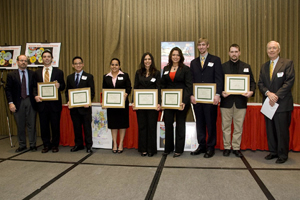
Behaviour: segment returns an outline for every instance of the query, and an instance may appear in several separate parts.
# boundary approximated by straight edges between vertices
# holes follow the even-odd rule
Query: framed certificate
[[[196,102],[199,103],[209,103],[213,104],[214,98],[214,97],[216,94],[216,83],[194,83],[193,86],[193,93],[195,97]]]
[[[231,74],[230,74],[225,74],[225,78],[224,83],[225,86],[224,91],[229,94],[243,94],[249,91],[250,89],[250,75]]]
[[[125,98],[124,100],[125,89],[103,89],[102,94],[102,108],[125,108]]]
[[[156,89],[135,89],[134,92],[134,103],[135,109],[157,109],[158,99],[158,90]]]
[[[183,90],[181,89],[161,89],[161,93],[162,99],[161,108],[166,109],[179,109],[181,108],[180,104],[182,103],[182,94]]]
[[[50,82],[46,83],[40,82],[38,84],[38,96],[42,97],[42,101],[49,101],[58,100],[58,90],[55,86],[55,83],[57,82]]]
[[[87,105],[90,106],[91,106],[91,101],[90,88],[79,88],[75,89],[70,89],[68,90],[69,98],[69,108],[79,107],[83,107]]]

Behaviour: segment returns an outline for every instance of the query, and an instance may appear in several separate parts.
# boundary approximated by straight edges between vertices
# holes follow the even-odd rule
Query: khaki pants
[[[221,108],[222,123],[223,139],[224,145],[224,149],[231,149],[231,145],[233,150],[240,150],[241,137],[243,129],[243,124],[246,112],[246,109],[237,109],[234,103],[232,107],[233,108]],[[231,143],[231,127],[232,121],[233,119],[234,129],[232,139],[232,146]]]

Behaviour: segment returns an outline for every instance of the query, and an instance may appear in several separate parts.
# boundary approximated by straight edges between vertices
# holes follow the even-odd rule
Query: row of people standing
[[[146,53],[142,56],[140,67],[136,73],[134,89],[183,89],[183,96],[180,110],[165,110],[164,118],[166,131],[165,149],[164,153],[169,154],[175,150],[174,157],[178,157],[183,153],[185,140],[185,125],[186,115],[190,102],[195,105],[197,136],[199,147],[190,155],[197,155],[203,153],[205,158],[209,158],[214,155],[216,140],[216,130],[217,108],[221,96],[222,129],[224,136],[224,156],[229,156],[232,147],[236,156],[242,156],[239,151],[243,121],[246,111],[247,99],[254,94],[255,84],[250,66],[239,60],[240,50],[238,45],[231,45],[229,51],[230,61],[224,63],[222,67],[220,58],[208,53],[209,44],[207,38],[199,38],[197,45],[200,55],[192,61],[190,68],[183,64],[184,58],[181,50],[176,47],[170,51],[168,65],[163,69],[162,78],[155,66],[153,57],[150,53]],[[58,151],[60,132],[60,115],[62,107],[60,93],[58,93],[58,101],[44,101],[37,95],[37,82],[56,82],[55,86],[61,91],[65,88],[63,72],[57,68],[53,68],[51,64],[53,57],[51,52],[45,51],[42,55],[44,67],[34,72],[27,70],[27,59],[25,55],[21,55],[17,59],[19,70],[8,74],[7,79],[6,92],[10,110],[14,113],[18,128],[19,147],[16,152],[26,150],[25,123],[26,119],[31,150],[36,150],[35,137],[35,107],[39,112],[42,139],[44,147],[41,153],[47,153],[51,148],[53,153]],[[275,102],[279,103],[278,116],[284,112],[287,121],[283,123],[276,118],[267,121],[267,128],[268,144],[271,152],[265,159],[277,158],[278,164],[287,161],[288,147],[288,129],[290,122],[290,114],[293,102],[290,90],[294,82],[294,70],[292,61],[279,58],[280,46],[278,42],[272,41],[267,44],[267,52],[270,59],[276,63],[272,65],[263,64],[260,75],[259,86],[263,96],[269,97],[271,107]],[[125,109],[108,109],[108,128],[112,129],[113,143],[113,153],[123,153],[123,142],[126,130],[129,126],[129,106],[128,96],[131,92],[131,84],[128,74],[121,70],[119,59],[113,58],[110,64],[111,71],[103,77],[103,88],[126,88],[125,98],[126,100]],[[159,91],[159,104],[156,110],[137,110],[139,130],[139,150],[142,156],[153,156],[156,152],[156,123],[161,99]],[[83,142],[81,128],[82,124],[85,132],[85,140],[88,152],[92,152],[92,140],[90,124],[91,120],[91,107],[84,108],[74,108],[70,111],[75,133],[75,146],[70,150],[74,152],[83,149]],[[95,96],[93,76],[83,71],[83,58],[75,57],[71,63],[76,72],[68,76],[67,83],[66,97],[68,101],[68,90],[80,87],[91,87],[91,98]],[[250,74],[250,91],[242,95],[228,95],[223,91],[224,73],[237,74]],[[192,91],[192,83],[217,83],[217,89],[213,104],[196,103]],[[235,128],[231,146],[230,135],[230,128],[233,117]],[[174,147],[173,128],[174,116],[177,122]],[[281,80],[275,87],[270,87],[270,82],[277,82],[277,78]],[[120,142],[118,147],[116,140],[118,131],[120,132]],[[268,80],[264,76],[269,69]],[[51,124],[52,137],[51,137],[49,124]],[[209,135],[206,140],[206,128]],[[278,73],[271,78],[274,72]],[[274,68],[278,62],[278,68]]]
[[[221,99],[221,106],[222,126],[224,147],[223,156],[229,156],[232,148],[236,157],[242,157],[240,150],[243,126],[247,105],[247,99],[255,94],[256,85],[250,65],[238,60],[241,54],[239,45],[233,43],[229,49],[229,56],[230,60],[222,65],[219,57],[212,55],[208,53],[209,43],[206,38],[200,38],[197,43],[200,56],[192,60],[190,68],[183,64],[184,58],[180,49],[176,47],[170,51],[168,64],[163,70],[160,88],[183,89],[183,93],[181,109],[177,110],[172,110],[166,109],[164,114],[165,130],[165,147],[164,154],[167,155],[175,150],[173,157],[178,157],[183,153],[185,141],[185,123],[187,110],[190,102],[193,104],[196,116],[196,120],[197,138],[199,145],[197,149],[190,154],[197,155],[204,153],[204,158],[211,158],[215,155],[216,133],[217,107]],[[291,112],[293,109],[293,100],[291,91],[295,77],[293,60],[279,58],[280,48],[280,44],[274,40],[267,43],[267,53],[270,60],[262,65],[258,83],[259,89],[265,99],[269,97],[269,103],[271,107],[276,103],[280,104],[272,120],[265,116],[268,144],[270,153],[264,158],[267,160],[277,158],[276,163],[279,164],[286,162],[288,158],[289,144],[289,128],[291,121]],[[229,95],[224,90],[224,74],[248,74],[250,77],[250,91],[240,95]],[[217,86],[213,104],[197,103],[192,93],[192,83],[216,83]],[[173,124],[175,114],[176,116],[175,145],[174,147]],[[233,135],[231,139],[231,128],[232,120],[234,125]],[[149,122],[148,126],[156,127],[156,122]],[[146,153],[138,147],[144,157]],[[139,129],[140,138],[143,130]]]

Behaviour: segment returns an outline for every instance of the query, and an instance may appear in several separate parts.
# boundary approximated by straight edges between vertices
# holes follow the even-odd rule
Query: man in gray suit
[[[270,102],[269,103],[271,107],[276,103],[280,104],[271,121],[269,118],[265,117],[267,134],[268,144],[270,154],[265,157],[266,160],[277,158],[276,163],[280,164],[286,162],[288,158],[289,146],[289,128],[291,120],[291,113],[293,109],[293,99],[291,89],[294,83],[295,76],[294,67],[293,61],[291,60],[279,57],[280,49],[280,44],[275,41],[270,41],[267,45],[267,53],[270,60],[263,64],[261,68],[258,84],[259,89],[262,94],[264,99],[269,98]]]
[[[26,144],[26,126],[31,151],[37,151],[36,142],[36,132],[35,128],[36,116],[36,105],[33,94],[33,76],[34,72],[27,69],[27,65],[28,61],[26,55],[18,55],[17,60],[18,70],[15,70],[7,74],[6,94],[9,105],[10,111],[14,113],[15,118],[17,126],[17,131],[19,146],[16,150],[16,152],[20,152],[27,149]]]
[[[222,64],[224,74],[233,74],[250,75],[250,91],[247,92],[241,95],[229,95],[224,91],[222,92],[220,108],[221,112],[222,120],[222,127],[223,135],[224,149],[223,156],[230,156],[232,146],[233,152],[237,157],[242,157],[240,150],[241,139],[243,130],[243,124],[246,112],[247,106],[247,102],[248,98],[254,95],[256,86],[250,65],[239,60],[241,54],[239,45],[235,44],[232,44],[229,49],[229,54],[230,60]],[[231,129],[232,119],[234,124],[234,129],[231,143]]]

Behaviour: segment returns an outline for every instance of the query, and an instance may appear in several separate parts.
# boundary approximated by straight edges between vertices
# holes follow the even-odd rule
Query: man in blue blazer
[[[36,105],[33,94],[33,76],[34,72],[27,69],[28,58],[24,55],[18,55],[17,60],[18,70],[15,70],[7,74],[7,81],[5,89],[10,111],[13,112],[16,121],[17,127],[17,131],[19,146],[16,150],[16,152],[20,152],[27,149],[26,144],[26,126],[31,151],[37,151],[36,142],[36,131],[35,127],[36,117]]]
[[[195,98],[192,94],[191,101],[194,105],[194,107],[196,118],[197,138],[199,145],[197,149],[190,154],[193,155],[197,155],[201,153],[205,153],[204,156],[205,158],[209,158],[213,156],[215,152],[216,138],[216,128],[217,112],[217,108],[223,89],[224,76],[223,72],[220,58],[216,56],[212,55],[208,53],[209,44],[208,39],[204,38],[200,38],[197,43],[197,47],[200,53],[200,56],[191,61],[191,71],[192,75],[193,83],[216,83],[216,94],[214,98],[213,104],[200,103],[196,103]],[[206,142],[206,128],[208,132],[208,137]]]
[[[286,162],[288,158],[289,146],[289,128],[291,121],[291,113],[293,109],[293,99],[291,89],[294,83],[295,78],[294,65],[292,60],[287,59],[279,57],[280,49],[280,44],[275,41],[270,41],[267,45],[267,53],[270,60],[263,64],[261,68],[258,84],[259,89],[263,96],[264,102],[268,97],[270,106],[274,106],[275,103],[278,103],[279,105],[272,119],[265,117],[268,143],[270,154],[265,157],[266,160],[277,158],[276,163],[279,164]]]
[[[42,53],[42,56],[44,67],[39,69],[35,71],[34,76],[35,83],[34,86],[34,92],[36,103],[37,101],[40,123],[41,136],[44,148],[42,149],[42,153],[47,153],[51,148],[53,153],[59,152],[58,148],[60,139],[60,119],[62,108],[62,103],[60,91],[63,91],[65,88],[65,84],[63,71],[57,68],[52,66],[52,62],[53,58],[52,52],[47,50]],[[47,101],[43,101],[42,97],[38,96],[37,85],[38,82],[56,82],[54,87],[58,88],[58,100]],[[51,124],[52,137],[51,137],[49,124]]]
[[[241,139],[243,130],[243,125],[247,107],[247,102],[248,98],[254,95],[256,86],[250,65],[241,61],[239,58],[241,53],[239,45],[235,44],[232,44],[229,49],[229,54],[230,60],[222,64],[224,74],[234,74],[249,75],[250,77],[249,84],[250,82],[250,91],[247,92],[241,95],[227,94],[224,90],[222,93],[220,107],[222,119],[222,127],[223,135],[224,149],[223,156],[229,156],[231,152],[231,148],[233,149],[233,153],[238,157],[242,157],[240,150]],[[232,122],[233,120],[234,129],[231,141],[231,128]]]
[[[86,149],[87,153],[92,153],[91,149],[93,144],[92,137],[92,130],[91,126],[92,116],[92,110],[90,106],[83,106],[85,107],[71,108],[70,113],[72,120],[74,129],[75,141],[75,146],[71,150],[71,152],[76,152],[76,151],[84,149],[83,140],[82,130],[82,126],[83,126],[85,138]],[[84,65],[82,57],[77,56],[72,59],[72,66],[75,70],[75,72],[71,74],[67,77],[67,87],[65,93],[67,101],[69,105],[69,89],[84,88],[90,88],[91,101],[95,95],[93,75],[89,74],[84,71],[83,70]]]

